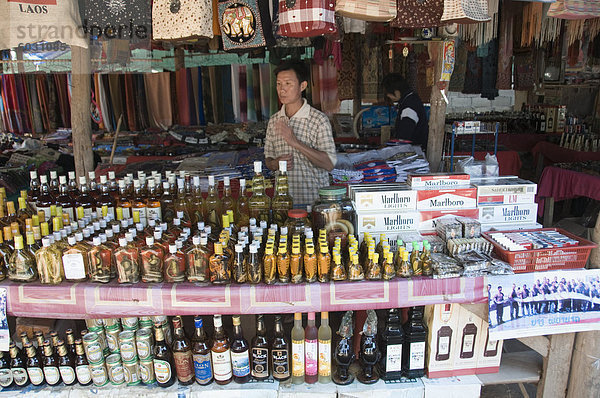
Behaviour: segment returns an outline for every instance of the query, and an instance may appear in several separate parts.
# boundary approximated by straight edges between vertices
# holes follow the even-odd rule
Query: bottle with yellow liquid
[[[225,284],[230,282],[230,276],[228,267],[225,258],[223,254],[223,245],[220,241],[214,244],[214,251],[213,255],[209,258],[209,266],[210,282],[217,284]]]
[[[290,258],[290,263],[291,279],[292,283],[301,283],[303,280],[303,258],[300,247],[300,242],[296,243],[293,243],[292,248],[292,252]]]
[[[305,276],[306,282],[311,283],[316,281],[318,276],[318,262],[317,257],[315,254],[315,247],[311,244],[306,244],[305,251],[303,260],[305,272]]]
[[[31,282],[37,280],[37,269],[35,256],[28,250],[24,248],[23,235],[18,235],[14,237],[14,250],[10,258],[8,266],[8,276],[10,280],[18,282]]]
[[[393,279],[396,275],[396,270],[394,264],[393,258],[393,254],[392,252],[388,252],[385,254],[385,258],[382,265],[382,278],[385,280],[389,280]]]
[[[433,271],[431,263],[432,263],[430,251],[431,251],[431,247],[428,241],[424,241],[423,244],[423,249],[421,255],[421,260],[423,271],[423,275],[427,276],[431,276],[433,275]]]
[[[364,280],[364,271],[362,266],[359,262],[359,256],[353,253],[350,257],[350,263],[348,269],[348,280],[353,281],[359,281]]]
[[[38,250],[35,254],[40,283],[45,284],[60,284],[64,278],[64,274],[62,260],[62,252],[55,246],[51,244],[50,238],[42,238],[42,248]]]
[[[399,261],[398,261],[396,274],[398,277],[405,278],[409,278],[411,275],[411,266],[409,262],[409,256],[408,252],[403,250],[399,256]]]
[[[423,274],[423,270],[422,261],[419,254],[419,250],[418,243],[413,241],[412,246],[412,251],[410,257],[410,262],[412,270],[414,276],[420,276]]]
[[[379,263],[379,253],[375,252],[369,252],[369,260],[366,271],[366,280],[378,280],[382,279],[381,267]]]
[[[255,174],[252,180],[252,195],[249,200],[248,204],[250,217],[254,218],[258,221],[262,221],[269,222],[269,215],[271,207],[271,200],[265,193],[265,187],[264,178],[262,172],[262,161],[254,161],[254,172]]]
[[[219,200],[216,189],[214,176],[208,176],[208,193],[207,197],[204,201],[204,220],[205,224],[211,226],[211,228],[216,229],[220,226],[218,215],[219,211]]]
[[[281,228],[287,219],[287,212],[293,208],[293,200],[289,192],[289,188],[287,172],[287,161],[279,161],[279,172],[276,179],[275,195],[272,200],[273,222],[277,223]]]
[[[263,259],[264,282],[267,284],[273,284],[276,279],[276,275],[277,259],[274,254],[273,245],[267,245]]]
[[[279,281],[283,283],[288,283],[290,280],[290,256],[287,251],[287,244],[285,241],[281,241],[279,246],[277,258],[277,266]]]
[[[324,283],[329,281],[329,277],[331,266],[331,254],[330,256],[328,245],[326,241],[320,241],[320,247],[319,254],[317,258],[318,268],[318,278],[319,282]]]
[[[347,280],[347,274],[346,269],[342,262],[342,259],[340,254],[334,254],[333,259],[333,265],[331,271],[331,279],[334,281],[342,281]]]

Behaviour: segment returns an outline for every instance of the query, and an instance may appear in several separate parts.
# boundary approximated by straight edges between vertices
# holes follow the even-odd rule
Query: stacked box
[[[439,210],[468,209],[474,209],[477,205],[477,188],[472,186],[462,188],[440,189],[418,189],[416,192],[416,207],[418,211]]]
[[[425,320],[428,326],[427,357],[426,365],[427,369],[427,376],[430,378],[449,377],[453,376],[454,368],[454,358],[456,357],[458,334],[458,327],[460,315],[460,305],[455,303],[446,303],[427,306],[425,313]]]
[[[461,173],[429,173],[427,174],[409,174],[407,178],[407,183],[412,189],[417,188],[436,188],[441,189],[454,188],[464,186],[468,186],[470,183],[470,178],[469,174]]]

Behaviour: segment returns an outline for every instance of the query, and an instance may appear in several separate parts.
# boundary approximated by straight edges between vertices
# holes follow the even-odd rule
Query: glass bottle
[[[238,198],[237,203],[237,210],[236,214],[239,225],[248,225],[250,217],[249,214],[249,199],[246,192],[246,180],[241,178],[239,182],[240,184],[240,189]]]
[[[427,328],[423,321],[424,306],[412,307],[409,311],[409,320],[404,324],[405,344],[402,356],[402,372],[405,377],[410,378],[424,377],[425,359],[425,347],[427,339]]]
[[[48,221],[51,217],[51,212],[50,207],[55,204],[54,198],[52,197],[49,186],[47,182],[47,177],[43,174],[40,178],[41,186],[40,190],[40,194],[37,201],[36,206],[38,212],[43,211],[45,215],[44,221]],[[8,212],[10,217],[10,210],[9,212]],[[11,201],[7,203],[12,203]]]
[[[204,201],[204,220],[205,224],[210,226],[215,229],[219,227],[219,200],[217,192],[215,185],[215,181],[214,176],[208,176],[208,191],[206,199]]]
[[[294,325],[291,332],[292,346],[292,384],[302,384],[305,380],[305,332],[302,326],[302,313],[294,313]]]
[[[381,342],[380,346],[382,355],[379,365],[379,375],[385,380],[399,379],[402,375],[402,351],[404,340],[404,331],[401,322],[401,315],[399,309],[389,309],[384,331],[380,335]]]
[[[9,353],[5,352],[0,352],[0,387],[7,388],[13,385],[14,381],[13,374],[10,367],[10,358]]]
[[[348,280],[353,281],[359,281],[364,280],[364,274],[363,267],[360,265],[358,256],[359,255],[355,254],[350,256],[350,263],[348,269]]]
[[[249,345],[246,339],[244,338],[241,323],[240,316],[232,316],[234,331],[231,346],[231,355],[233,379],[236,383],[245,383],[249,381],[251,372],[250,366]]]
[[[115,261],[115,265],[117,270],[118,280],[119,283],[138,283],[140,278],[139,275],[139,252],[136,246],[132,245],[129,245],[126,238],[119,238],[119,248],[116,249],[113,254]]]
[[[35,342],[36,340],[37,346],[37,354],[41,361],[41,358],[42,360],[44,354],[43,350],[44,336],[43,332],[42,332],[38,330],[34,332]]]
[[[105,175],[101,175],[100,178],[100,188],[101,192],[97,200],[97,210],[98,218],[106,217],[102,212],[102,208],[105,207],[106,215],[114,219],[115,217],[115,209],[117,204],[116,201],[111,194],[107,179]]]
[[[321,323],[318,332],[318,379],[319,383],[331,383],[331,348],[332,332],[329,325],[328,312],[321,312]]]
[[[7,276],[8,272],[8,265],[10,261],[10,257],[13,250],[3,238],[3,233],[4,232],[0,231],[0,280],[4,280]]]
[[[331,266],[331,254],[330,256],[328,245],[326,241],[325,241],[320,244],[319,254],[317,258],[318,270],[318,278],[319,282],[324,283],[329,281],[329,277]]]
[[[24,348],[26,352],[27,358],[26,362],[27,372],[29,379],[33,385],[38,386],[44,384],[44,375],[41,358],[32,343],[28,343]]]
[[[53,170],[49,172],[50,176],[49,184],[50,190],[51,195],[54,197],[58,196],[59,192],[59,183],[58,178],[57,171]]]
[[[273,252],[273,246],[267,246],[265,250],[265,255],[264,253],[263,260],[264,282],[267,284],[274,284],[276,277],[276,270],[277,272],[276,265],[277,259]]]
[[[261,263],[258,252],[258,247],[254,244],[249,245],[249,254],[246,258],[247,263],[246,267],[248,274],[247,281],[252,284],[257,284],[261,282],[263,273]]]
[[[248,203],[249,211],[249,216],[259,221],[269,221],[269,214],[271,207],[271,200],[265,193],[264,178],[262,174],[262,161],[254,161],[254,176],[252,180],[252,195],[249,199]]]
[[[209,262],[211,254],[208,250],[207,245],[207,239],[206,234],[202,236],[193,236],[192,241],[193,245],[187,250],[186,254],[187,276],[188,281],[193,283],[200,282],[206,282],[210,279],[208,273],[209,267]]]
[[[16,218],[20,225],[27,223],[26,222],[26,220],[31,218],[32,214],[28,211],[26,201],[24,197],[19,197],[18,200],[18,209]]]
[[[74,171],[70,171],[69,173],[68,171],[68,192],[72,199],[75,204],[77,197],[79,197],[80,193],[80,191],[78,187],[76,175]]]
[[[10,280],[17,282],[31,282],[37,279],[37,269],[35,256],[28,250],[24,248],[23,241],[23,236],[19,235],[14,237],[15,246],[13,252],[11,255],[8,266],[8,276]]]
[[[144,229],[147,225],[147,218],[148,220],[147,211],[146,196],[139,180],[137,179],[133,181],[134,187],[134,195],[133,197],[131,211],[139,213],[139,222],[143,224]]]
[[[174,283],[183,282],[185,281],[186,264],[186,260],[185,256],[182,251],[178,250],[177,245],[172,243],[169,247],[169,254],[166,255],[164,259],[164,282]]]
[[[413,275],[417,276],[421,276],[423,274],[423,270],[422,263],[419,253],[418,246],[417,242],[413,242],[412,245],[412,250],[410,256],[410,263]]]
[[[315,324],[315,313],[311,311],[308,315],[308,321],[304,332],[305,336],[304,344],[305,356],[305,382],[309,384],[317,383],[318,377],[318,331]]]
[[[228,210],[236,211],[237,206],[235,200],[232,195],[230,183],[230,178],[226,176],[224,178],[224,187],[223,196],[220,201],[220,214],[227,214]]]
[[[73,200],[69,194],[65,176],[59,176],[60,186],[60,192],[56,199],[56,204],[62,207],[62,211],[68,215],[70,221],[75,221],[75,205]]]
[[[69,354],[67,349],[63,341],[59,339],[56,349],[58,356],[58,362],[59,372],[62,380],[65,385],[73,385],[76,381],[76,377],[74,364],[73,360]]]
[[[380,254],[376,252],[369,252],[369,261],[367,265],[366,274],[366,280],[381,280],[382,276],[381,267],[379,262],[379,258]]]
[[[177,316],[173,318],[174,338],[172,344],[172,349],[177,377],[180,384],[187,385],[194,383],[194,366],[192,354],[192,350],[190,342],[185,335],[181,318]]]
[[[266,380],[269,376],[269,346],[266,334],[266,330],[263,315],[257,315],[256,334],[252,341],[252,360],[251,373],[253,378],[257,380]]]
[[[68,241],[69,247],[63,251],[62,261],[64,270],[64,276],[67,281],[76,282],[85,281],[89,267],[88,257],[87,253],[89,249],[84,246],[79,244],[74,236],[69,236]]]
[[[306,245],[303,261],[306,282],[311,283],[316,281],[317,279],[318,264],[317,257],[315,254],[314,246],[310,245]]]
[[[60,372],[58,368],[58,361],[53,351],[53,347],[48,340],[45,340],[43,344],[43,352],[44,354],[42,359],[43,369],[44,376],[47,384],[51,386],[57,385],[61,381],[60,376]]]
[[[119,180],[118,184],[119,188],[118,194],[118,198],[116,202],[119,208],[121,208],[122,216],[123,219],[128,219],[132,217],[132,213],[131,209],[132,207],[132,203],[124,180]]]
[[[162,220],[168,223],[171,223],[175,217],[175,188],[171,182],[163,182],[163,193],[160,199],[161,204]]]
[[[27,201],[32,207],[34,211],[37,211],[36,207],[38,198],[40,193],[40,182],[36,171],[30,171],[30,180],[29,189],[27,195]]]
[[[290,366],[289,347],[289,343],[285,336],[281,316],[275,316],[275,329],[274,336],[271,348],[271,361],[273,372],[273,378],[280,382],[284,381],[290,378]]]
[[[116,179],[115,172],[113,171],[109,171],[108,174],[108,183],[109,191],[113,199],[117,200],[118,196],[118,185]]]
[[[83,217],[91,217],[92,213],[95,212],[96,207],[95,204],[95,199],[91,196],[89,192],[88,187],[85,176],[81,176],[79,179],[80,189],[80,194],[76,198],[76,207],[83,207]],[[78,221],[80,218],[78,216]]]
[[[463,332],[461,340],[460,358],[467,359],[473,357],[476,344],[476,338],[478,330],[477,326],[472,322],[468,322],[463,329]]]
[[[405,278],[409,278],[411,275],[411,268],[409,262],[408,252],[407,252],[403,250],[398,256],[398,262],[397,269],[396,273],[398,277]]]
[[[247,265],[247,261],[245,257],[244,248],[243,244],[236,244],[235,247],[235,252],[233,266],[233,270],[234,272],[233,277],[236,282],[241,284],[246,282],[248,274],[246,267]]]
[[[195,333],[192,339],[192,349],[195,377],[196,382],[201,385],[207,385],[211,383],[213,379],[213,376],[211,360],[211,349],[209,345],[209,341],[204,331],[202,318],[199,316],[194,317],[195,329]]]
[[[431,247],[428,241],[424,241],[423,244],[423,249],[421,253],[421,258],[420,258],[422,265],[423,271],[423,275],[427,276],[431,276],[433,275],[431,255],[430,254]]]
[[[36,252],[35,255],[39,279],[40,283],[45,284],[60,284],[64,278],[64,274],[62,260],[62,252],[57,247],[52,245],[50,238],[43,238],[42,243],[43,247]]]
[[[15,344],[12,340],[9,346],[10,365],[12,376],[14,382],[17,387],[26,387],[29,383],[29,377],[27,373],[26,366],[26,362],[23,356],[23,354]],[[25,344],[23,347],[25,348]]]
[[[96,181],[96,176],[94,171],[90,171],[89,173],[88,171],[88,176],[89,186],[88,184],[90,196],[95,200],[97,200],[98,199],[101,193],[100,189]]]
[[[342,263],[341,255],[337,254],[336,253],[333,257],[333,266],[331,270],[331,279],[334,281],[342,281],[347,280],[347,274],[345,266]]]
[[[107,247],[101,244],[101,238],[97,236],[93,238],[93,245],[88,254],[89,280],[93,282],[102,283],[107,283],[110,281],[111,265],[111,261],[112,253]]]
[[[85,354],[84,348],[81,339],[75,339],[75,346],[76,354],[74,362],[76,374],[78,383],[82,386],[86,386],[92,383],[91,372],[89,368],[89,364]]]
[[[155,339],[154,348],[154,357],[153,361],[154,371],[157,383],[161,387],[165,388],[174,384],[176,377],[174,371],[173,353],[165,341],[164,330],[163,332],[162,323],[156,322],[154,326]]]
[[[287,172],[287,161],[279,161],[279,172],[276,178],[275,194],[272,200],[273,221],[279,225],[280,227],[284,225],[287,219],[288,211],[293,208],[293,200],[289,192],[289,188]]]
[[[292,244],[292,252],[290,256],[290,263],[291,283],[301,283],[303,280],[303,257],[300,248],[299,244]]]
[[[209,261],[210,281],[216,284],[225,284],[230,282],[230,278],[229,269],[225,258],[223,254],[223,244],[219,242],[214,244],[214,254],[210,257]]]
[[[188,209],[188,198],[187,193],[185,188],[184,179],[179,178],[181,179],[177,179],[177,184],[178,190],[177,197],[175,203],[175,209],[177,216],[181,221],[182,225],[191,226],[191,218]]]
[[[66,347],[69,355],[74,359],[76,354],[76,352],[75,337],[72,329],[68,329],[65,331],[66,339]]]
[[[284,283],[288,283],[290,280],[290,256],[287,251],[287,246],[286,242],[280,242],[277,258],[277,269],[280,282]]]
[[[222,326],[222,320],[221,315],[216,314],[214,317],[214,328],[213,341],[211,349],[211,356],[215,382],[220,385],[224,385],[230,383],[232,379],[232,373],[231,352],[228,338]]]
[[[391,252],[387,252],[384,261],[382,265],[382,278],[385,280],[389,280],[393,279],[396,275],[396,271],[393,260],[393,253]]]
[[[141,278],[144,283],[159,283],[163,281],[163,265],[164,253],[160,246],[155,243],[154,237],[146,237],[146,245],[140,250],[141,264],[142,264],[141,271]]]

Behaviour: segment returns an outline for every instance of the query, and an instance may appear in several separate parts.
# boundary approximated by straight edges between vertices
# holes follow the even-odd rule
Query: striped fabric
[[[396,0],[338,0],[336,4],[335,11],[339,14],[346,17],[367,21],[376,22],[386,22],[395,19],[397,14]]]
[[[559,0],[552,4],[551,4],[547,15],[550,17],[565,19],[583,19],[600,17],[600,3],[596,0]]]
[[[334,0],[297,0],[290,9],[286,4],[290,0],[279,0],[279,28],[277,33],[282,36],[293,37],[309,37],[318,36],[324,34],[332,34],[336,32]]]

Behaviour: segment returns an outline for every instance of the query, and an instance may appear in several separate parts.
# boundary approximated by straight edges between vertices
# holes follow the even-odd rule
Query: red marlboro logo
[[[30,4],[41,5],[55,5],[57,4],[57,0],[7,0],[7,2],[13,2]]]

